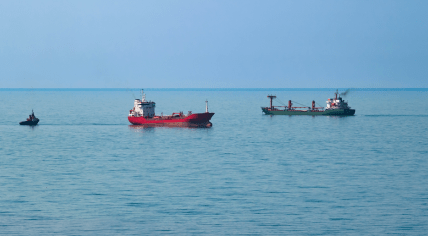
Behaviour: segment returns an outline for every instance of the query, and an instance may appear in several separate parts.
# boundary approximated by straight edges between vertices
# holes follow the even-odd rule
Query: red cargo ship
[[[208,101],[206,101],[206,113],[197,113],[193,114],[190,110],[186,116],[183,112],[173,113],[172,115],[162,116],[164,115],[159,116],[155,115],[155,102],[151,101],[146,101],[144,92],[142,89],[142,99],[134,99],[134,106],[132,110],[131,109],[128,118],[129,122],[134,125],[157,126],[189,127],[212,127],[210,120],[215,113],[208,112]]]

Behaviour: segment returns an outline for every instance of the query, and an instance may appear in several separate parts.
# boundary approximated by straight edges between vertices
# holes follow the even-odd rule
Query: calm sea
[[[268,94],[275,94],[283,104],[290,99],[309,106],[314,99],[321,106],[335,91],[331,89],[235,90],[168,90],[146,90],[147,98],[156,102],[156,113],[168,114],[179,111],[205,112],[205,99],[209,100],[209,110],[216,113],[212,119],[213,127],[208,129],[166,128],[141,128],[130,126],[126,118],[135,98],[140,96],[138,90],[44,90],[2,89],[0,96],[0,234],[9,235],[130,235],[161,234],[184,235],[190,234],[219,235],[252,234],[258,235],[427,235],[428,228],[428,89],[371,89],[351,91],[345,98],[356,112],[354,117],[268,116],[262,114],[260,107],[269,105]],[[19,122],[27,118],[32,108],[40,121],[37,127],[18,126]]]

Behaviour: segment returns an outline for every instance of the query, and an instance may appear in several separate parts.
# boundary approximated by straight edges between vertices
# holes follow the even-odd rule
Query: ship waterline
[[[272,110],[268,108],[263,107],[262,110],[266,115],[300,115],[321,116],[351,116],[355,114],[355,110],[353,109],[345,109],[325,110],[321,111],[307,110],[284,110],[274,109]]]
[[[139,117],[128,116],[128,121],[134,125],[157,126],[185,127],[211,127],[212,123],[208,121],[213,117],[214,113],[198,113],[192,114],[187,116],[182,114],[179,114],[175,116],[156,116],[151,118]]]

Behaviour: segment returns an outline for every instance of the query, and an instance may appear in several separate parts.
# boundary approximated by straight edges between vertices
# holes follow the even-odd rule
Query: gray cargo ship
[[[315,101],[312,101],[312,107],[292,107],[293,103],[290,99],[287,106],[273,106],[272,102],[277,96],[270,95],[266,96],[270,99],[270,107],[262,107],[262,111],[267,115],[309,115],[314,116],[318,115],[331,116],[351,116],[355,114],[355,110],[348,106],[348,102],[344,101],[338,92],[336,90],[335,98],[330,98],[326,101],[327,105],[325,109],[322,107],[315,107]]]

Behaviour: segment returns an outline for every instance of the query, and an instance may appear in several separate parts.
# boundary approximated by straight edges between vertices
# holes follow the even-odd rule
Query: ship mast
[[[145,102],[145,98],[144,89],[141,90],[142,98],[142,102]]]
[[[272,102],[274,98],[275,98],[277,97],[273,95],[269,95],[266,97],[270,98],[270,108],[273,109],[273,103]]]
[[[208,113],[208,101],[206,99],[205,103],[206,101],[206,113]]]

